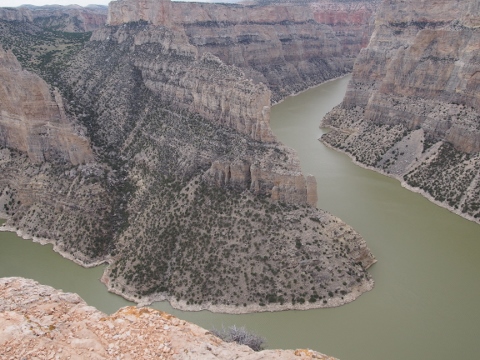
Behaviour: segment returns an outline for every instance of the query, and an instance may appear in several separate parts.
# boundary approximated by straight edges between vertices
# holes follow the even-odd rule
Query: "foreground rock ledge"
[[[224,342],[199,326],[186,322],[166,313],[149,308],[125,307],[109,316],[88,305],[76,294],[63,292],[28,279],[12,278],[0,278],[0,359],[18,359],[32,356],[43,359],[235,359],[314,359],[335,360],[334,358],[309,350],[267,350],[255,352],[246,346]]]

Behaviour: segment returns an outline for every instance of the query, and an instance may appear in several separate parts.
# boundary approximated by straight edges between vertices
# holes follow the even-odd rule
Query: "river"
[[[232,324],[243,325],[265,337],[270,348],[311,348],[344,360],[448,359],[477,360],[480,355],[480,310],[478,304],[480,297],[480,226],[435,205],[418,195],[403,189],[398,181],[354,165],[347,156],[326,148],[317,140],[324,131],[317,127],[324,114],[343,99],[349,76],[325,84],[288,99],[272,108],[272,128],[282,142],[298,151],[304,172],[313,174],[318,181],[319,206],[340,217],[363,235],[378,261],[370,270],[376,282],[375,288],[352,303],[338,308],[239,315],[213,314],[205,311],[193,313],[174,310],[166,303],[155,303],[155,308],[170,312],[181,318],[209,328]],[[21,276],[35,279],[45,284],[80,294],[90,304],[109,314],[130,303],[108,292],[99,281],[103,268],[84,269],[54,253],[50,247],[19,239],[12,233],[0,233],[0,276]]]

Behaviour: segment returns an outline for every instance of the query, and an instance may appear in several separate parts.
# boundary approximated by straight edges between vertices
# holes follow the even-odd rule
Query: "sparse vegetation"
[[[249,331],[244,327],[238,327],[235,325],[226,328],[222,326],[220,330],[213,328],[210,332],[224,341],[229,342],[235,342],[235,343],[248,346],[255,351],[260,351],[264,349],[265,339],[258,335]]]
[[[88,263],[109,259],[108,277],[115,291],[131,295],[138,300],[153,296],[164,296],[196,309],[210,304],[244,308],[250,305],[270,306],[292,304],[323,306],[342,300],[341,292],[347,294],[360,285],[356,280],[371,281],[365,269],[372,259],[358,234],[329,214],[302,204],[275,202],[270,197],[270,186],[262,176],[253,181],[251,172],[238,182],[232,175],[233,171],[216,172],[212,164],[246,164],[267,173],[289,173],[288,164],[294,162],[291,151],[274,143],[263,143],[233,129],[227,124],[216,123],[188,111],[177,98],[164,97],[165,93],[146,86],[146,80],[151,64],[163,64],[166,69],[148,76],[160,84],[172,84],[196,59],[185,49],[164,48],[161,41],[136,46],[132,35],[148,26],[139,23],[110,30],[124,34],[123,42],[106,40],[82,44],[63,62],[57,62],[63,51],[63,43],[52,40],[47,51],[42,49],[31,67],[63,93],[68,115],[86,128],[97,158],[97,163],[75,166],[64,163],[31,164],[24,155],[9,149],[9,160],[0,163],[3,178],[0,182],[0,203],[10,216],[9,223],[32,235],[55,240],[63,250]],[[255,89],[254,85],[241,79],[241,71],[226,66],[213,58],[203,58],[202,75],[208,79],[225,78],[247,84],[242,89]],[[160,28],[159,38],[173,36]],[[25,49],[36,40],[26,40]],[[71,38],[56,34],[63,40]],[[188,97],[192,90],[184,89]]]

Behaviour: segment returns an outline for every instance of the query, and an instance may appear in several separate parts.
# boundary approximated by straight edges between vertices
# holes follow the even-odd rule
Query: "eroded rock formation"
[[[32,162],[39,162],[51,160],[63,160],[75,165],[92,161],[93,157],[89,142],[83,133],[82,128],[67,117],[64,107],[62,98],[57,89],[53,89],[42,79],[36,74],[23,70],[13,53],[4,51],[0,46],[0,76],[2,80],[0,84],[0,141],[3,147],[9,147],[27,153]]]
[[[92,5],[87,7],[83,7],[76,5],[65,6],[53,5],[37,7],[38,6],[25,5],[14,8],[0,8],[0,19],[10,21],[28,22],[54,29],[58,31],[73,32],[79,32],[92,31],[106,24],[107,17],[107,6]]]
[[[274,102],[324,81],[344,74],[351,71],[354,59],[362,47],[366,46],[373,28],[373,15],[377,5],[377,1],[345,2],[332,1],[292,2],[257,5],[190,3],[150,0],[123,0],[110,3],[108,24],[119,25],[130,22],[143,21],[159,26],[166,26],[185,33],[191,44],[197,48],[200,54],[212,53],[227,64],[234,65],[242,69],[246,75],[257,83],[263,82],[271,89]]]
[[[294,360],[309,359],[332,360],[336,359],[311,350],[304,349],[294,350],[266,350],[255,352],[247,346],[224,342],[199,326],[184,321],[164,312],[148,308],[126,307],[111,315],[105,314],[88,305],[76,294],[63,292],[27,279],[17,278],[1,278],[0,284],[0,357],[5,359],[34,357],[46,359],[50,358],[67,359],[71,358],[96,359],[181,359],[241,359],[250,360],[263,359]]]
[[[56,42],[56,33],[49,33],[51,47],[59,48],[42,54],[34,41],[45,37],[40,28],[17,23],[1,23],[0,33],[11,49],[21,55],[21,60],[61,90],[68,115],[82,123],[92,144],[96,162],[72,167],[49,162],[34,164],[26,160],[26,155],[9,149],[3,149],[0,176],[0,209],[8,218],[6,228],[37,241],[54,243],[57,251],[87,266],[107,261],[109,266],[103,278],[109,289],[139,303],[167,298],[177,309],[207,309],[232,313],[336,306],[349,302],[374,286],[366,270],[375,260],[360,235],[336,217],[315,208],[316,188],[314,179],[301,173],[298,159],[294,151],[278,143],[269,126],[270,92],[265,85],[252,82],[239,67],[225,64],[219,58],[192,45],[187,35],[173,27],[160,26],[138,21],[96,30],[87,44],[81,36],[71,37],[71,48]],[[301,290],[305,282],[313,285]]]
[[[430,2],[402,1],[391,0],[383,2],[377,15],[376,26],[368,47],[361,52],[355,64],[353,75],[343,103],[323,120],[323,124],[332,127],[334,131],[322,137],[323,141],[348,153],[360,163],[381,170],[402,180],[404,185],[422,193],[436,202],[468,218],[479,221],[480,215],[479,195],[480,191],[480,42],[478,1],[461,1],[447,0],[437,1],[433,7]]]
[[[122,26],[106,28],[92,35],[91,44],[81,55],[85,57],[75,63],[66,80],[81,88],[83,105],[91,104],[107,117],[101,122],[115,122],[120,131],[105,135],[113,142],[119,141],[131,130],[126,128],[127,114],[132,112],[129,102],[117,95],[117,101],[112,101],[113,93],[105,90],[92,96],[91,87],[97,88],[100,80],[115,87],[123,86],[120,78],[121,74],[131,74],[130,86],[144,88],[160,102],[181,111],[197,114],[214,123],[246,135],[249,139],[234,147],[230,147],[228,154],[211,154],[201,159],[190,158],[176,170],[187,175],[193,171],[192,167],[204,166],[214,158],[209,172],[203,177],[218,185],[231,185],[236,188],[250,190],[256,193],[271,196],[274,191],[276,198],[291,203],[316,205],[316,185],[314,179],[307,180],[301,172],[299,162],[292,150],[282,147],[283,161],[279,161],[273,149],[279,146],[269,126],[270,114],[270,92],[264,85],[251,83],[238,68],[226,65],[212,54],[199,55],[194,47],[190,45],[185,37],[166,28],[149,25],[141,25],[132,28]],[[231,182],[231,169],[238,162],[248,166],[238,180],[234,177]],[[113,73],[108,69],[97,77],[96,68],[115,64],[120,71]],[[247,149],[252,141],[254,147],[263,148],[263,154],[259,157]],[[184,153],[189,158],[196,154]],[[89,78],[89,83],[83,83],[85,78]],[[114,111],[115,119],[110,118]],[[92,60],[97,64],[92,67]],[[125,96],[131,96],[129,91]]]

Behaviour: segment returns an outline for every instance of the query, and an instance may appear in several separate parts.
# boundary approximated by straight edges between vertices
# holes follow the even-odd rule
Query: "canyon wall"
[[[324,142],[348,153],[359,162],[399,178],[405,186],[422,193],[432,200],[467,218],[479,221],[480,217],[480,174],[480,21],[478,1],[466,1],[444,0],[435,2],[435,6],[426,1],[390,1],[384,1],[377,14],[375,29],[368,47],[361,51],[354,68],[353,76],[343,103],[323,120],[323,125],[331,127],[335,130],[321,138]]]
[[[63,6],[55,5],[43,6],[39,7],[28,5],[24,5],[16,8],[4,8],[0,7],[0,20],[11,21],[28,22],[54,29],[58,31],[73,32],[87,32],[92,31],[104,25],[107,19],[107,6],[92,5],[87,7],[81,7],[77,5]]]
[[[314,179],[307,180],[301,172],[300,165],[292,150],[285,148],[281,151],[287,155],[283,163],[266,154],[271,152],[267,144],[271,142],[274,147],[279,145],[271,131],[269,124],[270,116],[270,92],[263,84],[255,84],[250,80],[237,68],[227,65],[211,54],[199,54],[183,35],[162,27],[147,25],[140,25],[134,30],[122,26],[105,28],[94,33],[89,48],[89,62],[77,61],[79,67],[70,73],[68,82],[76,82],[76,87],[81,87],[86,97],[92,94],[91,87],[98,85],[90,75],[93,71],[87,68],[93,60],[97,64],[91,69],[96,69],[100,66],[116,64],[125,73],[132,73],[132,81],[138,81],[137,85],[146,89],[160,102],[177,110],[199,115],[215,124],[232,129],[247,136],[247,146],[252,140],[259,143],[254,147],[265,148],[264,155],[247,154],[246,145],[238,145],[226,155],[214,154],[204,157],[209,161],[214,160],[209,171],[203,177],[218,185],[230,185],[238,189],[249,189],[255,193],[271,196],[274,192],[277,199],[292,203],[315,205],[317,200],[316,193],[316,183]],[[130,105],[117,96],[117,100],[112,100],[113,93],[107,92],[84,101],[98,107],[98,112],[111,116],[111,112],[104,111],[115,105],[116,122],[128,119],[125,115],[131,112]],[[194,170],[188,166],[206,166],[201,160],[190,159],[177,170],[186,175]],[[106,69],[102,82],[123,86],[121,79]],[[127,136],[120,131],[106,134],[110,141],[117,142],[111,137]],[[236,164],[240,162],[245,171],[235,171]],[[117,124],[118,129],[126,129],[123,124]],[[184,154],[189,157],[195,154]],[[86,77],[90,83],[85,82]]]
[[[23,70],[17,59],[11,51],[5,52],[0,46],[0,76],[2,80],[0,84],[0,139],[3,147],[9,147],[26,153],[33,162],[40,162],[52,160],[63,160],[75,165],[92,161],[93,157],[89,142],[80,126],[67,117],[61,96],[57,89],[53,89],[42,79],[36,74]]]
[[[269,128],[270,89],[248,78],[242,70],[191,44],[185,32],[172,27],[160,26],[141,21],[106,26],[95,31],[89,41],[81,34],[75,36],[26,22],[4,21],[0,23],[0,38],[24,65],[41,76],[61,93],[67,119],[78,119],[90,141],[95,161],[84,164],[71,164],[50,159],[37,163],[28,160],[28,154],[8,146],[0,152],[0,215],[8,217],[4,228],[36,241],[53,243],[56,251],[86,266],[109,262],[102,280],[111,291],[142,304],[157,300],[169,300],[175,308],[236,313],[338,306],[351,301],[374,286],[366,269],[376,261],[361,236],[338,218],[314,207],[317,198],[315,179],[302,173],[296,153],[278,142]]]
[[[94,130],[94,143],[105,150],[113,164],[121,165],[129,185],[127,196],[128,225],[117,239],[115,256],[103,280],[111,290],[137,302],[145,303],[166,298],[177,308],[233,312],[263,311],[269,309],[280,309],[334,306],[350,301],[374,284],[364,270],[375,261],[361,237],[340,220],[308,205],[316,202],[316,180],[302,174],[296,153],[276,141],[268,125],[270,91],[265,86],[253,83],[238,69],[224,64],[213,55],[199,54],[182,33],[141,22],[109,27],[94,32],[90,42],[77,56],[63,76],[78,109],[89,107],[91,114],[85,118],[87,128]],[[296,266],[304,266],[308,277],[321,287],[298,296],[287,290],[287,296],[278,291],[279,285],[287,286]],[[262,278],[264,263],[275,276],[266,283]],[[306,262],[301,265],[291,256],[295,253],[305,254]],[[331,268],[344,276],[331,282]],[[286,218],[305,218],[301,222],[284,223]],[[250,120],[264,122],[264,126],[251,126]],[[293,241],[300,226],[302,235]],[[268,246],[252,245],[260,240]],[[341,243],[331,242],[330,238],[340,239]],[[267,255],[276,248],[276,256]],[[312,299],[307,306],[305,295]],[[223,97],[220,93],[236,95]],[[316,225],[323,224],[321,232]],[[268,234],[261,229],[266,226]]]
[[[197,48],[200,54],[212,53],[227,64],[234,65],[243,70],[248,78],[253,79],[256,83],[263,82],[271,89],[274,102],[330,79],[350,72],[355,58],[361,48],[366,46],[373,29],[373,16],[377,5],[377,1],[361,1],[343,2],[333,1],[297,2],[293,1],[283,4],[250,5],[226,4],[189,3],[162,1],[121,0],[110,3],[108,23],[113,26],[142,20],[155,25],[171,27],[186,34],[191,44]]]

